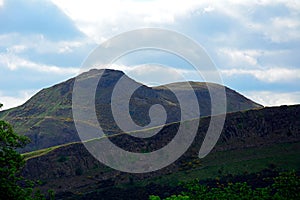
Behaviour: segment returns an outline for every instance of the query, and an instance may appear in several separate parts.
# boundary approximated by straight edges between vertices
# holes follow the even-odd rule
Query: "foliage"
[[[299,194],[300,188],[300,183],[299,176],[296,175],[295,171],[290,171],[292,172],[282,172],[279,177],[274,178],[274,182],[273,186],[274,190],[274,199],[300,199],[300,192]]]
[[[40,194],[40,192],[36,192],[33,195],[33,190],[34,182],[25,179],[20,175],[20,171],[25,163],[24,159],[21,154],[16,151],[16,149],[24,147],[29,141],[28,137],[18,135],[14,132],[10,124],[4,121],[0,121],[0,199],[28,200],[33,199],[44,199],[43,195]]]
[[[280,200],[287,199],[291,200],[295,199],[300,199],[300,192],[299,194],[300,186],[300,177],[296,175],[295,170],[290,172],[284,172],[280,173],[277,177],[273,178],[273,183],[270,185],[263,188],[253,188],[245,182],[241,183],[240,182],[234,183],[229,183],[226,185],[220,184],[216,187],[210,189],[209,186],[199,184],[199,180],[195,179],[194,181],[183,184],[187,191],[182,192],[178,195],[173,195],[164,199],[165,200],[190,200],[209,199],[213,200],[214,199],[242,199],[246,200],[255,199],[259,200],[270,199],[275,199]],[[152,195],[148,198],[151,200],[161,200],[161,198],[157,196]]]

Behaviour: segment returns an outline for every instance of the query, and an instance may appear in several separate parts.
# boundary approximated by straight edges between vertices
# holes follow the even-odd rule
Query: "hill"
[[[132,174],[120,172],[107,167],[99,162],[89,154],[82,143],[73,143],[42,151],[25,154],[28,160],[23,172],[25,176],[34,179],[39,179],[43,181],[42,190],[55,189],[58,198],[85,199],[93,198],[98,199],[147,199],[149,194],[164,195],[161,191],[171,191],[176,190],[175,184],[179,181],[193,180],[196,176],[202,180],[223,176],[243,175],[262,171],[269,168],[282,170],[299,169],[300,163],[299,157],[300,149],[300,105],[290,106],[272,107],[254,110],[242,111],[227,114],[225,125],[220,138],[214,150],[206,157],[200,160],[197,156],[211,117],[200,118],[200,124],[197,135],[193,143],[186,153],[174,163],[167,167],[154,172],[143,174]],[[165,127],[165,133],[164,137],[154,141],[145,141],[145,143],[130,143],[128,135],[112,136],[113,141],[123,148],[137,152],[143,152],[145,147],[157,148],[173,137],[172,133],[178,127],[178,123],[174,123]],[[140,191],[135,193],[132,191]]]
[[[5,120],[12,124],[15,130],[20,134],[30,137],[32,142],[23,151],[30,151],[73,142],[79,141],[79,137],[75,128],[72,113],[72,95],[75,78],[73,78],[64,82],[42,90],[35,95],[24,104],[18,107],[0,112],[0,119]],[[128,84],[134,83],[141,87],[135,92],[130,101],[130,111],[132,119],[139,125],[145,125],[149,123],[150,119],[147,113],[151,105],[158,104],[164,106],[168,113],[167,123],[180,121],[180,106],[175,96],[167,89],[167,85],[151,88],[136,82],[125,75],[123,72],[114,70],[91,70],[78,76],[92,81],[98,74],[103,72],[102,77],[98,84],[95,101],[98,120],[101,126],[107,134],[113,134],[121,132],[115,122],[111,112],[111,97],[115,84],[122,78],[126,79]],[[257,108],[261,108],[262,106],[246,98],[237,92],[226,87],[227,107],[228,112]],[[201,112],[201,116],[210,116],[210,96],[207,87],[208,86],[218,89],[222,86],[211,83],[204,83],[190,82],[197,96]],[[186,83],[175,83],[171,85],[184,96],[187,96],[186,101],[190,101],[186,92],[191,89],[185,87]]]

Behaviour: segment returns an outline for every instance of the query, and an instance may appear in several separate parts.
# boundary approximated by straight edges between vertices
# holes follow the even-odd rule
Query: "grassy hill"
[[[18,107],[0,112],[0,119],[5,120],[12,124],[14,128],[19,134],[26,135],[31,138],[31,143],[23,151],[31,151],[69,143],[79,141],[78,135],[74,125],[72,110],[72,95],[75,78],[71,79],[40,91],[24,104]],[[151,105],[158,104],[164,106],[168,114],[167,123],[180,121],[180,106],[175,96],[167,89],[166,85],[152,88],[138,83],[126,76],[123,72],[114,70],[92,70],[78,76],[83,79],[92,81],[103,71],[103,75],[97,87],[95,104],[98,117],[98,121],[107,134],[113,134],[121,132],[115,122],[111,113],[111,95],[115,85],[121,77],[126,79],[130,83],[135,83],[141,86],[133,95],[130,102],[130,112],[134,121],[138,124],[145,125],[150,122],[148,111]],[[250,100],[233,90],[226,88],[227,102],[227,111],[230,112],[255,108],[261,108],[262,106]],[[210,116],[210,96],[207,88],[207,84],[218,91],[222,86],[211,83],[202,83],[190,82],[198,99],[201,112],[201,116]],[[187,96],[186,101],[189,101],[187,90],[184,83],[176,83],[172,85],[184,96]]]

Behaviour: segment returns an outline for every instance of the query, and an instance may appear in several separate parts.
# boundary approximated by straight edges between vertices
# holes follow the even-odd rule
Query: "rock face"
[[[64,82],[42,90],[24,104],[15,108],[0,112],[0,119],[5,120],[12,124],[17,133],[30,136],[32,142],[23,151],[31,151],[71,142],[80,141],[74,125],[72,110],[72,95],[75,78],[73,78]],[[99,70],[92,70],[78,76],[84,79],[92,80],[103,72],[102,77],[98,84],[96,95],[95,103],[98,120],[102,128],[108,134],[112,134],[121,132],[112,115],[111,108],[111,97],[115,84],[122,78],[127,80],[127,83],[134,83],[140,86],[134,93],[130,99],[129,110],[132,118],[135,123],[142,126],[146,125],[151,121],[148,115],[150,106],[155,104],[159,104],[163,106],[167,113],[167,123],[180,121],[180,104],[172,92],[165,87],[170,85],[155,87],[151,88],[136,82],[128,77],[122,71],[108,70],[103,71]],[[227,102],[227,111],[230,112],[257,108],[261,108],[262,106],[246,98],[233,90],[226,88]],[[210,96],[206,85],[217,89],[222,87],[218,84],[190,82],[197,97],[201,112],[201,116],[210,116]],[[188,95],[190,89],[186,88],[184,83],[173,83],[172,86],[176,88],[183,96],[187,96],[187,101],[189,100]]]
[[[97,185],[98,189],[114,185],[120,183],[128,183],[131,179],[136,180],[141,180],[149,178],[172,173],[180,170],[185,163],[189,163],[196,159],[210,120],[210,117],[205,117],[200,119],[200,124],[197,135],[193,143],[185,154],[173,164],[158,171],[152,173],[131,175],[108,168],[99,162],[92,156],[88,153],[83,144],[79,143],[67,145],[54,150],[45,155],[33,158],[28,160],[24,169],[23,174],[27,177],[34,179],[39,179],[45,181],[44,188],[51,187],[58,192],[69,191],[75,191],[80,188],[86,188]],[[217,144],[213,151],[219,152],[220,151],[245,149],[250,147],[259,148],[265,146],[283,143],[295,143],[300,142],[300,105],[290,106],[274,107],[231,113],[227,114],[224,128]],[[166,126],[162,131],[162,135],[158,138],[154,138],[136,143],[132,137],[127,135],[116,136],[111,140],[124,149],[136,152],[143,152],[148,147],[147,151],[151,151],[166,144],[174,135],[178,127],[178,123],[174,123]],[[57,185],[53,185],[55,179],[57,179]]]

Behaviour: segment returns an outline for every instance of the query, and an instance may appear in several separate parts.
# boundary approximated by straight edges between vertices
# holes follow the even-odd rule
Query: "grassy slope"
[[[80,143],[78,142],[73,142],[71,143],[65,144],[51,147],[47,148],[34,151],[29,152],[22,154],[25,160],[27,160],[38,157],[45,155],[54,150],[57,149],[61,148],[65,146],[71,145],[76,143]]]
[[[254,173],[262,171],[262,170],[270,167],[270,165],[274,165],[278,170],[289,170],[294,169],[300,171],[300,159],[299,155],[300,151],[300,142],[297,143],[292,143],[278,144],[264,147],[260,148],[252,148],[239,150],[235,150],[220,152],[214,152],[210,154],[206,157],[200,161],[200,166],[193,164],[189,170],[182,171],[149,180],[145,182],[141,182],[140,184],[144,185],[150,182],[161,184],[174,185],[181,181],[188,181],[192,180],[196,177],[202,180],[216,178],[216,175],[220,177],[226,175],[241,175],[247,173]]]
[[[188,168],[171,174],[165,175],[144,181],[136,182],[137,185],[143,186],[151,182],[160,184],[175,185],[180,181],[187,181],[192,180],[196,177],[202,180],[216,178],[216,175],[220,176],[229,175],[240,175],[246,173],[255,173],[267,168],[271,165],[275,166],[279,170],[289,170],[293,169],[300,170],[300,159],[299,155],[300,151],[300,142],[295,143],[287,143],[268,146],[264,146],[260,148],[247,148],[240,150],[236,150],[213,152],[206,157],[200,160],[200,162],[192,162],[188,166]],[[64,146],[70,145],[75,143],[69,143],[71,144],[62,145],[32,152],[23,154],[25,159],[29,159],[47,154],[51,151]],[[89,173],[93,174],[96,172],[92,171]]]
[[[98,184],[89,185],[89,188],[78,188],[72,192],[77,195],[93,192],[98,195],[104,193],[104,194],[112,188],[118,188],[124,191],[131,190],[141,190],[152,184],[160,185],[162,188],[167,187],[175,187],[181,182],[186,182],[191,181],[197,178],[201,180],[207,180],[219,178],[230,175],[235,176],[255,173],[259,173],[265,169],[270,169],[271,165],[273,170],[279,171],[292,170],[300,171],[300,159],[299,155],[300,151],[300,142],[292,143],[278,144],[270,146],[265,146],[261,148],[250,148],[239,150],[235,150],[219,152],[213,152],[200,161],[200,164],[193,163],[190,167],[190,169],[186,169],[182,171],[173,172],[173,173],[151,178],[145,180],[139,181],[136,180],[132,183],[121,184],[110,187],[101,188],[97,187]],[[87,177],[93,177],[97,170],[96,170],[84,175]]]

